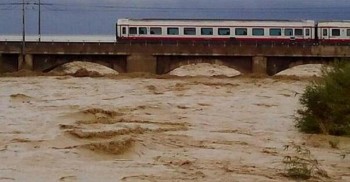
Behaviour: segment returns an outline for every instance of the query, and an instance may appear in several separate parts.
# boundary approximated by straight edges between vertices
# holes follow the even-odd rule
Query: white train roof
[[[145,26],[219,26],[217,27],[226,26],[257,26],[255,27],[264,26],[314,26],[316,21],[310,20],[235,20],[203,19],[118,19],[118,25],[122,25]]]
[[[350,20],[343,20],[341,21],[319,21],[318,23],[318,27],[349,27],[350,29]]]

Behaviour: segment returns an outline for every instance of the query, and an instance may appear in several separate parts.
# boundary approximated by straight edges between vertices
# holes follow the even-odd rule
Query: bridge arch
[[[83,61],[96,63],[113,69],[121,73],[127,72],[126,71],[126,57],[124,56],[113,56],[93,55],[33,55],[33,70],[36,71],[44,72],[48,72],[64,64],[75,61]]]
[[[206,63],[222,65],[232,68],[242,73],[242,74],[249,73],[251,70],[252,65],[251,61],[251,57],[243,57],[223,56],[157,56],[157,74],[166,74],[173,70],[182,66],[185,65],[200,63]]]
[[[267,60],[267,74],[271,76],[283,71],[299,65],[312,64],[329,64],[329,63],[334,61],[334,58],[328,57],[268,57]]]

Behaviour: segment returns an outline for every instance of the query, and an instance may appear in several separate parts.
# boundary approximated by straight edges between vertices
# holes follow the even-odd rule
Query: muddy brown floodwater
[[[350,181],[350,156],[341,157],[342,152],[349,150],[350,142],[348,138],[338,138],[339,142],[338,149],[330,147],[329,142],[332,138],[327,136],[301,134],[294,128],[294,118],[299,107],[298,99],[308,82],[303,80],[260,78],[183,78],[161,79],[131,78],[96,78],[50,77],[0,77],[0,181],[167,181],[286,181],[291,180],[284,175],[285,166],[282,161],[289,151],[285,151],[283,146],[292,142],[307,148],[318,161],[320,165],[328,174],[329,178],[312,178],[311,181]]]

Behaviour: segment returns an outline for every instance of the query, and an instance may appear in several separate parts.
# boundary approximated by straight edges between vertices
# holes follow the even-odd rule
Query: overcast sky
[[[350,19],[350,0],[41,0],[42,6],[42,34],[104,34],[113,35],[115,30],[115,23],[118,18],[188,18],[227,19],[298,19],[331,20]],[[21,34],[21,6],[12,3],[19,3],[23,0],[0,0],[0,34]],[[38,10],[37,5],[32,5],[39,0],[25,0],[31,4],[26,7],[27,27],[27,34],[36,34],[38,29]]]

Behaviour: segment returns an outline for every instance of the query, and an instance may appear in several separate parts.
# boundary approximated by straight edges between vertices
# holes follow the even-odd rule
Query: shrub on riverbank
[[[350,135],[350,60],[343,60],[343,61],[334,63],[327,69],[323,68],[323,74],[320,80],[315,81],[307,87],[300,99],[300,102],[303,107],[303,109],[298,110],[299,115],[296,120],[297,122],[296,126],[302,131],[308,133],[321,133],[335,135]]]

